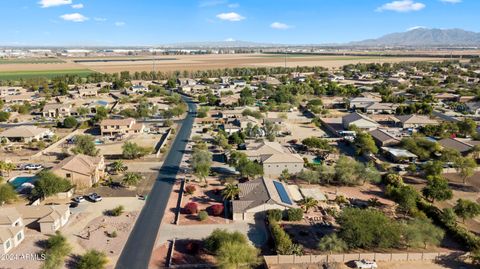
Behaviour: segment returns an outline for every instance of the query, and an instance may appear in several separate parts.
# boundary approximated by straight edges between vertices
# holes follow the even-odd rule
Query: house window
[[[5,243],[6,249],[10,249],[11,245],[10,240],[7,240]]]
[[[71,174],[69,173],[67,173],[66,176],[66,178],[71,178]]]
[[[22,233],[21,232],[17,234],[17,241],[23,240],[22,239]]]

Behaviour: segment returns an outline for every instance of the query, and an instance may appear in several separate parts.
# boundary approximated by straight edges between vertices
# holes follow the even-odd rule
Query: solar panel
[[[286,204],[292,205],[292,202],[288,195],[288,194],[283,184],[277,181],[273,181],[275,187],[279,195],[282,202]]]

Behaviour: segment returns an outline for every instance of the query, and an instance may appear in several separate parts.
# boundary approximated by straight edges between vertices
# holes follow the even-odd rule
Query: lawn
[[[45,70],[23,71],[14,71],[0,72],[0,80],[16,80],[23,79],[40,78],[40,77],[49,79],[60,76],[69,75],[76,75],[82,77],[86,77],[94,72],[88,69],[74,69],[70,70]]]

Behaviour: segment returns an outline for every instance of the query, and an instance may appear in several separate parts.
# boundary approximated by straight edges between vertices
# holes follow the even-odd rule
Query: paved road
[[[119,259],[116,266],[117,269],[139,269],[148,268],[148,266],[151,254],[170,194],[172,190],[176,174],[179,170],[179,166],[189,137],[191,132],[196,112],[196,106],[188,97],[182,97],[188,104],[189,112],[184,120],[180,129],[159,173],[158,178],[154,185],[152,190],[149,195],[145,205],[138,218]]]

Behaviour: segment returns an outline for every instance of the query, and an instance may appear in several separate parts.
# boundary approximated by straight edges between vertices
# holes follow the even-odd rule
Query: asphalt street
[[[116,267],[118,269],[139,269],[148,268],[150,258],[160,226],[175,179],[176,175],[179,171],[179,167],[191,132],[196,113],[196,105],[192,102],[190,98],[183,96],[184,101],[188,104],[188,112],[186,117],[183,121],[180,129],[177,133],[176,137],[166,158],[163,165],[159,171],[159,175],[137,220],[118,261]]]

